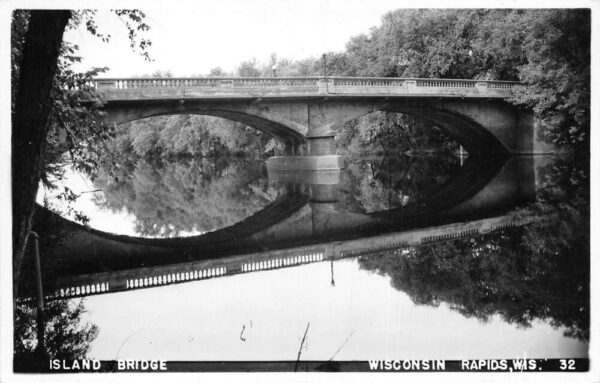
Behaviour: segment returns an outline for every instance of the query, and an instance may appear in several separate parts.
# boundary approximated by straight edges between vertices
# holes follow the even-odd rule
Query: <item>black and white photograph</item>
[[[597,242],[593,235],[598,191],[592,175],[598,176],[597,137],[590,127],[598,124],[598,51],[598,1],[421,3],[386,0],[224,0],[121,2],[1,1],[1,175],[1,382],[106,379],[182,378],[198,381],[254,379],[276,381],[304,376],[303,381],[397,379],[600,382],[594,307]]]

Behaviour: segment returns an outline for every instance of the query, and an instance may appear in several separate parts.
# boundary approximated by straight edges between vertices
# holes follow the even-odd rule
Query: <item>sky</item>
[[[275,53],[278,57],[296,59],[319,57],[327,51],[343,51],[350,37],[369,32],[371,28],[380,24],[381,17],[386,13],[398,8],[398,1],[387,0],[373,1],[355,0],[303,1],[281,0],[276,1],[264,0],[253,1],[239,0],[206,0],[194,6],[173,7],[170,2],[163,2],[161,7],[152,2],[152,7],[142,8],[152,29],[144,35],[152,41],[150,52],[154,62],[147,62],[130,48],[124,24],[117,16],[107,11],[99,11],[96,20],[101,33],[109,33],[112,37],[110,43],[105,43],[88,33],[84,27],[66,32],[65,39],[78,45],[84,61],[78,68],[109,67],[110,71],[102,76],[121,77],[149,74],[157,70],[169,70],[176,76],[188,76],[208,73],[212,67],[221,67],[227,71],[233,71],[242,61],[254,58],[259,62],[268,63],[271,54]]]

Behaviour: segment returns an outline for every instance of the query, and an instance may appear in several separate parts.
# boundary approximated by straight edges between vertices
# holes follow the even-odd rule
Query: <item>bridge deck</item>
[[[106,101],[121,101],[183,99],[257,98],[336,97],[434,97],[467,98],[509,98],[514,87],[521,84],[517,82],[470,80],[438,79],[373,78],[369,77],[274,77],[272,78],[108,78],[95,80],[92,84]]]

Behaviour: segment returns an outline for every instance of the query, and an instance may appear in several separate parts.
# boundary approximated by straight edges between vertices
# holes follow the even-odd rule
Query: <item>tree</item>
[[[207,77],[225,77],[226,75],[224,71],[221,67],[216,67],[211,69]]]
[[[13,231],[13,279],[18,280],[27,236],[30,229],[35,199],[41,172],[42,157],[47,135],[52,107],[51,92],[53,88],[59,52],[64,30],[71,16],[71,11],[40,11],[31,11],[31,13],[21,45],[20,62],[18,69],[18,79],[13,113],[12,146],[13,157],[12,161]],[[17,66],[13,61],[13,68]]]
[[[92,342],[96,339],[100,329],[95,325],[90,323],[84,323],[82,316],[85,312],[84,300],[82,299],[77,303],[73,300],[58,300],[47,302],[44,307],[46,320],[45,325],[45,350],[49,358],[56,359],[66,359],[71,360],[85,358]],[[14,349],[16,355],[31,353],[37,348],[37,334],[35,309],[25,304],[21,304],[17,306],[17,311],[14,332]]]
[[[591,16],[588,9],[535,10],[509,9],[461,9],[457,10],[396,10],[385,15],[380,26],[373,28],[370,33],[351,37],[343,56],[347,66],[337,74],[365,76],[391,76],[432,78],[456,78],[523,81],[524,86],[517,89],[511,102],[531,110],[545,122],[547,140],[577,150],[589,151],[590,60]]]
[[[17,11],[13,13],[11,30],[13,94],[12,113],[12,161],[13,231],[13,274],[15,290],[23,257],[27,235],[30,229],[36,194],[43,167],[48,134],[52,129],[58,137],[64,136],[73,149],[79,142],[77,135],[69,126],[76,127],[84,126],[102,137],[105,133],[98,129],[98,114],[91,109],[86,110],[68,91],[76,90],[86,92],[90,91],[89,87],[76,88],[76,84],[83,85],[92,73],[77,76],[59,63],[59,55],[66,52],[65,60],[76,60],[72,54],[76,48],[62,45],[63,34],[70,20],[75,24],[84,23],[88,31],[106,41],[110,40],[110,36],[99,33],[93,17],[94,11],[79,11],[74,13],[70,11],[36,10],[34,11]],[[150,28],[144,21],[145,14],[136,10],[113,10],[115,14],[123,20],[129,32],[129,36],[132,47],[138,46],[144,56],[148,57],[147,48],[151,45],[147,39],[139,39],[139,32]],[[72,82],[63,83],[55,76],[59,71]],[[93,156],[80,162],[95,167]],[[65,98],[74,103],[66,106],[62,102]],[[68,116],[70,120],[64,120]]]
[[[253,58],[253,59],[245,61],[242,62],[237,69],[237,73],[239,77],[260,77],[261,75],[261,71],[257,66],[256,59]]]
[[[553,142],[564,145],[568,144],[580,150],[589,151],[590,105],[590,81],[591,17],[589,9],[566,10],[546,10],[537,12],[527,27],[528,32],[522,42],[526,61],[518,68],[520,77],[525,84],[515,95],[513,102],[530,108],[545,121],[548,127],[547,135]]]

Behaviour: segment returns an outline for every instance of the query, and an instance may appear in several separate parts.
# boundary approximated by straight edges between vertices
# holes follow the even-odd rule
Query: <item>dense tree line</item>
[[[318,76],[322,75],[431,78],[453,78],[521,81],[524,85],[516,90],[511,102],[531,110],[546,123],[547,140],[579,150],[589,150],[591,14],[590,9],[411,9],[402,9],[386,13],[379,26],[372,28],[369,33],[352,37],[343,52],[327,52],[324,58],[309,58],[302,60],[290,60],[272,55],[268,63],[260,65],[254,60],[243,62],[235,73],[226,74],[221,68],[214,68],[209,75],[273,76],[272,65],[277,63],[277,76]]]
[[[369,155],[381,155],[386,156],[435,154],[453,155],[459,151],[459,144],[443,133],[439,128],[416,116],[398,113],[380,112],[371,113],[343,124],[339,129],[335,139],[338,153],[354,156]]]
[[[280,148],[280,144],[269,135],[257,130],[236,122],[215,117],[194,115],[174,115],[148,118],[120,125],[115,132],[115,137],[106,143],[108,151],[102,155],[102,161],[112,163],[111,158],[122,154],[129,155],[133,154],[140,158],[145,157],[166,157],[177,156],[200,157],[241,156],[258,159],[273,154],[276,149]]]

